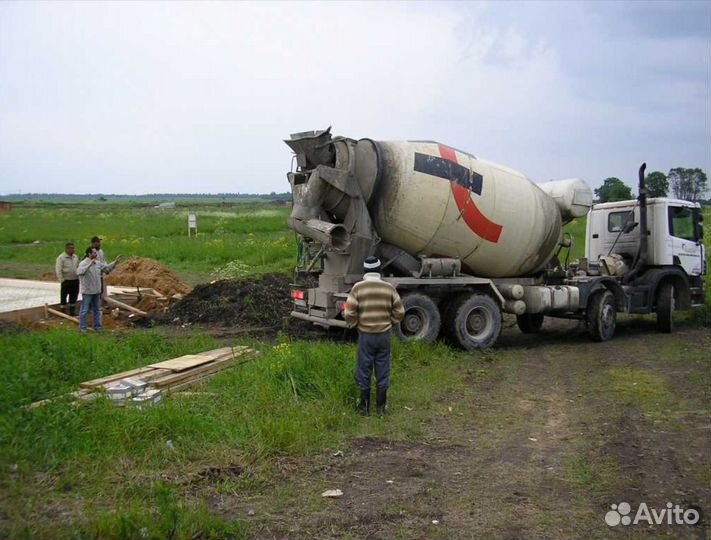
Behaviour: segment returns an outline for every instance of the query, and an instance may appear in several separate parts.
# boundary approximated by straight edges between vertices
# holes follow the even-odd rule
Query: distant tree
[[[667,197],[669,186],[669,182],[665,174],[659,171],[650,172],[646,177],[646,184],[648,191],[648,197]]]
[[[606,202],[610,202],[633,199],[630,187],[625,184],[619,178],[611,177],[606,179],[601,187],[594,190],[597,200],[602,203]]]
[[[670,170],[668,176],[669,184],[676,198],[685,200],[694,201],[700,200],[708,187],[708,181],[706,173],[701,169],[698,168],[690,169],[678,167]]]

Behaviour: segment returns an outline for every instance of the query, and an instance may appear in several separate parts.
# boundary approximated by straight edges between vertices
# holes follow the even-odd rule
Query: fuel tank
[[[315,201],[319,199],[320,209],[326,208],[331,221],[349,226],[348,209],[354,198],[365,200],[374,230],[381,241],[395,246],[415,257],[444,257],[461,259],[463,271],[481,277],[500,278],[530,275],[542,269],[551,258],[559,242],[562,226],[561,207],[555,200],[524,175],[507,167],[490,162],[466,152],[433,141],[408,141],[396,142],[343,139],[329,139],[311,145],[319,151],[305,151],[296,140],[286,141],[296,152],[301,164],[312,170],[298,186],[292,181],[295,205],[291,223],[316,217]],[[358,185],[358,193],[346,197],[347,187],[334,188],[348,183],[337,179],[333,169],[344,171]],[[318,188],[319,174],[323,181],[324,188]],[[301,207],[301,200],[312,202]],[[317,132],[322,139],[325,132]]]

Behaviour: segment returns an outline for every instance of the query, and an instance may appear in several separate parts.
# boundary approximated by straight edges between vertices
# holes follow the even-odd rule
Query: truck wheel
[[[657,331],[664,333],[670,333],[674,330],[673,316],[675,308],[675,294],[674,285],[669,282],[661,283],[657,293],[656,304],[656,313]]]
[[[411,340],[427,342],[434,342],[437,338],[440,330],[441,322],[441,316],[437,305],[428,295],[417,293],[410,293],[401,298],[405,312],[404,317],[400,324],[394,327],[394,333],[400,340]]]
[[[544,320],[544,315],[539,313],[540,314],[529,314],[517,315],[517,322],[518,326],[522,333],[526,334],[537,333],[541,330]]]
[[[490,347],[494,345],[501,333],[502,323],[501,311],[496,302],[488,294],[463,294],[455,299],[448,312],[449,317],[446,322],[450,336],[456,344],[466,350]]]
[[[611,340],[614,336],[616,324],[616,307],[614,294],[607,290],[595,292],[589,301],[586,316],[587,329],[589,334],[593,340],[598,342]]]

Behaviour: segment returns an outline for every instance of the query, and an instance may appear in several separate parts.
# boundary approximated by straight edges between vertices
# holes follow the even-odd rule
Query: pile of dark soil
[[[12,322],[0,320],[0,335],[6,335],[19,333],[25,330],[21,325]]]
[[[273,327],[282,326],[292,307],[288,277],[281,274],[268,274],[261,277],[236,280],[222,280],[207,284],[198,285],[187,295],[172,306],[165,318],[168,322],[181,323],[211,323],[223,325],[240,325],[248,327]]]

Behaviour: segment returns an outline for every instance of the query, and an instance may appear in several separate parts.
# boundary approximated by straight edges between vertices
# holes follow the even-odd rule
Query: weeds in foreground
[[[364,419],[355,414],[356,388],[353,379],[354,346],[327,342],[309,343],[281,337],[276,344],[254,344],[261,354],[245,364],[222,372],[207,384],[183,395],[177,394],[151,409],[118,408],[104,398],[78,406],[67,397],[42,408],[22,408],[32,400],[64,394],[82,381],[163,359],[219,346],[210,338],[188,334],[174,339],[149,330],[126,335],[78,335],[70,330],[58,329],[45,332],[22,333],[4,337],[0,347],[9,368],[2,373],[0,411],[0,490],[12,530],[6,532],[11,537],[71,537],[59,527],[49,531],[47,522],[34,522],[34,510],[45,505],[73,505],[80,499],[83,511],[67,521],[90,537],[113,538],[187,538],[199,531],[206,537],[241,537],[244,531],[240,522],[216,520],[199,502],[185,498],[183,483],[165,479],[192,478],[203,469],[238,464],[246,469],[261,466],[276,454],[304,455],[341,448],[350,436],[371,435],[396,438],[427,437],[433,387],[446,394],[462,383],[451,366],[460,362],[460,355],[443,346],[394,343],[391,399],[393,420]]]

